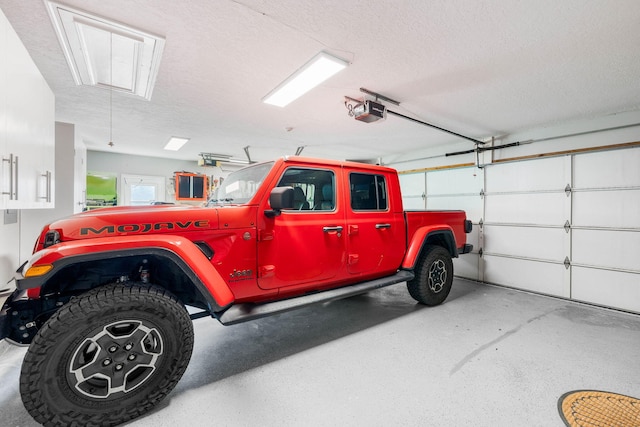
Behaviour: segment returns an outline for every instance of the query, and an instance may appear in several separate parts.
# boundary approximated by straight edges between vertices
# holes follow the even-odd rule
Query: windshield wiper
[[[209,203],[228,203],[233,201],[235,199],[231,198],[223,198],[219,199],[211,199],[210,198]]]

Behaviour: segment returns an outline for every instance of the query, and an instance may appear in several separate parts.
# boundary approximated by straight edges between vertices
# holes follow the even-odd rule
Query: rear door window
[[[350,193],[351,207],[353,211],[377,210],[386,211],[388,207],[388,198],[386,181],[384,175],[357,173],[350,173]]]

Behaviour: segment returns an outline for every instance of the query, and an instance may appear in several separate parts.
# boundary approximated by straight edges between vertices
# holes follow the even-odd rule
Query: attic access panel
[[[164,38],[128,26],[108,19],[55,2],[46,1],[47,9],[76,84],[111,89],[137,96],[150,100],[155,82],[165,42]]]

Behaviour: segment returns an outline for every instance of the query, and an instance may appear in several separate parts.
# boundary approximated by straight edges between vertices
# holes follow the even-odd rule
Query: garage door
[[[571,193],[565,189],[571,184],[571,158],[567,156],[539,160],[497,164],[486,167],[485,212],[483,227],[484,240],[483,251],[484,281],[562,297],[570,298],[570,271],[565,263],[570,253],[570,229],[565,227],[571,216]]]
[[[573,162],[574,172],[572,227],[572,297],[577,300],[639,312],[640,306],[640,148],[576,155]]]
[[[410,174],[402,179],[415,185],[415,202],[423,193],[419,183],[424,182],[424,205],[429,209],[464,209],[475,224],[470,240],[478,253],[456,259],[456,275],[486,282],[640,313],[640,171],[640,148],[631,148],[487,165],[484,169],[466,168]]]

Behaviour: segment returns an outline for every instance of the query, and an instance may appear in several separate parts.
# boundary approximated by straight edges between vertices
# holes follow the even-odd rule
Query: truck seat
[[[306,197],[302,188],[298,187],[294,187],[293,208],[297,210],[309,210],[310,205],[306,199]]]
[[[333,199],[334,197],[333,190],[333,186],[330,184],[325,184],[322,188],[322,192],[323,200],[320,207],[321,210],[334,210],[334,203]]]

